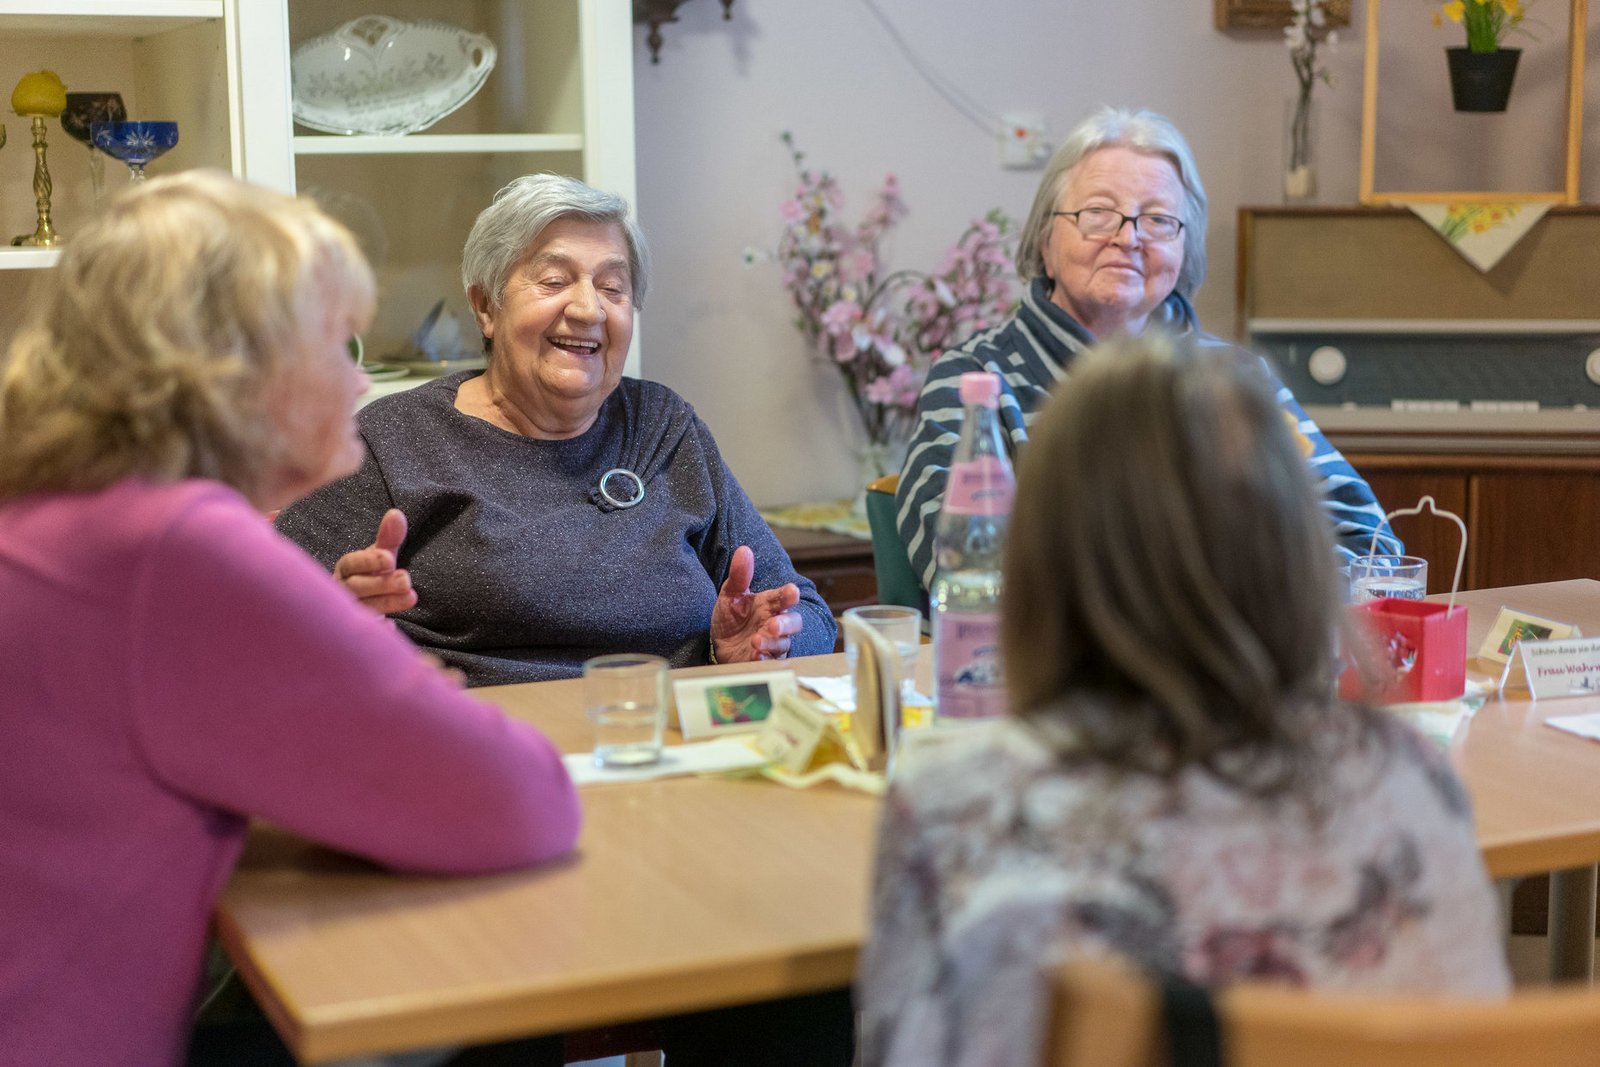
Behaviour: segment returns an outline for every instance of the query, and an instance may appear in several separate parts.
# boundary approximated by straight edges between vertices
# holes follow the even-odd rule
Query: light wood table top
[[[218,935],[287,1043],[305,1061],[570,1030],[831,988],[851,982],[865,927],[877,800],[830,787],[797,792],[762,781],[680,778],[584,788],[585,829],[576,855],[539,869],[491,877],[447,879],[395,875],[264,827],[256,832],[218,908]],[[1542,725],[1547,716],[1600,710],[1600,697],[1530,703],[1491,697],[1451,747],[1473,796],[1486,863],[1496,878],[1600,862],[1600,746]],[[1469,653],[1474,652],[1502,604],[1577,624],[1587,633],[1600,633],[1600,582],[1585,580],[1462,594],[1469,609]],[[586,751],[593,741],[581,710],[581,685],[575,681],[479,689],[478,694],[542,729],[565,751]],[[843,674],[844,658],[838,655],[791,661],[799,674]],[[729,664],[681,673],[726,673],[748,668]]]
[[[851,982],[863,931],[878,801],[831,786],[798,791],[765,781],[675,778],[583,788],[584,830],[574,857],[528,871],[466,880],[396,875],[264,827],[256,831],[218,909],[218,936],[286,1042],[304,1062],[574,1029],[840,987]],[[485,688],[476,693],[540,728],[565,752],[588,751],[594,740],[582,710],[580,681]],[[806,676],[846,673],[843,654],[778,663]],[[739,673],[749,664],[683,670],[674,674]]]
[[[1600,863],[1600,745],[1544,725],[1548,717],[1600,712],[1600,696],[1530,701],[1525,690],[1513,692],[1510,700],[1494,694],[1455,737],[1451,755],[1472,795],[1479,839],[1490,874],[1496,878],[1533,874]],[[1600,581],[1580,580],[1462,593],[1457,602],[1469,606],[1468,655],[1476,653],[1502,605],[1578,625],[1585,635],[1600,635]],[[1499,664],[1468,662],[1479,674],[1499,673]]]

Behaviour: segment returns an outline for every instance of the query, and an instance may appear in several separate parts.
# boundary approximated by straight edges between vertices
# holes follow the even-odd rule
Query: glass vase
[[[858,467],[856,492],[852,502],[852,514],[864,517],[867,486],[878,478],[891,474],[899,474],[902,468],[907,446],[907,442],[883,442],[869,441],[860,447],[856,454]]]
[[[1285,104],[1284,137],[1283,197],[1286,205],[1315,203],[1317,192],[1317,179],[1315,163],[1314,114],[1310,92],[1303,91],[1291,97]]]

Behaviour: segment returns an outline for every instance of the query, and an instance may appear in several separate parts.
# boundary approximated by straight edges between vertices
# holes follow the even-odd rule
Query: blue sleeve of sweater
[[[1394,554],[1404,553],[1404,546],[1387,523],[1384,510],[1369,485],[1329,441],[1286,386],[1273,375],[1279,404],[1295,421],[1297,427],[1313,447],[1307,462],[1321,493],[1324,508],[1332,522],[1338,555],[1344,560],[1371,553]]]
[[[750,547],[754,555],[753,591],[764,591],[793,582],[801,595],[796,608],[803,620],[803,629],[791,639],[790,656],[831,654],[836,644],[837,630],[834,616],[812,581],[798,573],[780,542],[756,509],[721,456],[708,427],[696,416],[695,429],[705,453],[717,505],[717,517],[698,551],[714,584],[720,589],[733,554],[742,544]]]

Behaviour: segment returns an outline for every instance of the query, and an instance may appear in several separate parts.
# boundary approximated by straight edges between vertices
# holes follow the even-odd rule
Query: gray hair
[[[1185,138],[1168,118],[1147,110],[1134,110],[1104,105],[1079,123],[1051,157],[1020,238],[1017,256],[1018,273],[1025,283],[1047,274],[1042,250],[1062,191],[1072,170],[1089,155],[1102,148],[1123,147],[1167,158],[1176,169],[1184,190],[1183,220],[1188,233],[1175,290],[1187,298],[1200,288],[1206,273],[1205,243],[1209,205],[1193,154]]]
[[[643,309],[649,272],[649,252],[642,232],[630,214],[627,201],[619,195],[598,190],[577,179],[549,173],[520,176],[499,190],[491,203],[478,216],[463,248],[462,283],[469,295],[474,286],[481,289],[495,308],[503,307],[504,290],[512,272],[551,223],[567,218],[618,225],[628,247],[633,306]]]

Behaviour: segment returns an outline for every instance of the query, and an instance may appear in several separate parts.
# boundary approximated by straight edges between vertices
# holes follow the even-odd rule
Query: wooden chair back
[[[1314,993],[1266,984],[1244,983],[1221,991],[1215,998],[1223,1045],[1222,1067],[1585,1067],[1600,1062],[1600,989],[1560,988],[1521,992],[1504,1001]],[[1066,965],[1056,977],[1052,1022],[1043,1063],[1047,1067],[1165,1067],[1172,1062],[1161,1014],[1159,986],[1122,964],[1084,960]]]

